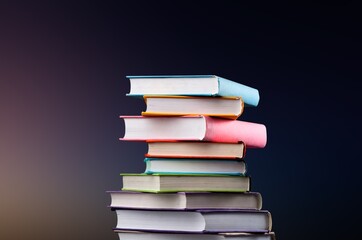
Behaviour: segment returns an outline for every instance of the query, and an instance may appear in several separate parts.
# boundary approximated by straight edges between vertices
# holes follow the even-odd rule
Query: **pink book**
[[[125,126],[125,133],[123,138],[119,140],[148,141],[202,141],[221,142],[234,143],[242,141],[249,148],[261,148],[265,147],[267,140],[267,133],[265,125],[261,124],[237,120],[232,120],[209,117],[207,116],[198,115],[194,116],[162,117],[125,116],[119,116],[124,120]]]

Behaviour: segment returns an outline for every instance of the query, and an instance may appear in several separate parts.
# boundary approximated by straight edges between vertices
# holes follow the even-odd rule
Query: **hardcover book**
[[[223,142],[236,143],[242,141],[247,147],[254,148],[261,148],[265,147],[267,140],[267,134],[265,125],[261,124],[237,120],[230,120],[214,118],[206,116],[192,116],[170,117],[153,117],[131,116],[120,116],[120,118],[124,120],[125,128],[124,137],[119,140],[132,140],[145,141],[150,140],[169,141],[178,140],[189,141],[196,140],[200,141]]]
[[[159,232],[200,232],[213,232],[217,233],[232,232],[238,232],[259,233],[270,232],[272,225],[271,215],[270,212],[263,210],[234,210],[230,211],[220,210],[197,210],[193,211],[189,210],[185,211],[171,210],[166,211],[156,210],[140,210],[116,209],[117,221],[116,229],[123,230],[136,230],[141,231],[145,230]]]
[[[204,115],[232,119],[236,119],[242,114],[244,107],[241,97],[202,97],[180,96],[143,96],[147,107],[146,111],[142,112],[142,116],[169,116],[192,115]]]
[[[246,166],[245,161],[226,160],[214,159],[192,159],[170,158],[145,158],[146,168],[144,173],[149,174],[176,174],[180,175],[185,174],[210,174],[233,175],[245,175],[246,171]]]
[[[120,240],[275,240],[275,235],[273,232],[267,233],[257,233],[259,234],[251,233],[222,233],[218,234],[190,233],[159,233],[142,231],[128,231],[114,230],[118,235]]]
[[[162,175],[156,174],[152,175],[142,174],[122,174],[123,186],[122,190],[127,191],[154,192],[225,192],[244,192],[250,190],[250,176],[211,175],[199,175],[195,174],[185,175]]]
[[[111,200],[110,208],[148,209],[161,209],[159,210],[170,209],[178,210],[187,209],[225,209],[239,209],[260,210],[262,206],[262,197],[260,193],[254,192],[233,193],[215,192],[187,192],[165,193],[150,193],[126,191],[107,191],[110,194]]]
[[[243,100],[246,106],[257,106],[259,102],[259,92],[257,89],[214,75],[162,75],[156,76],[127,76],[130,82],[130,92],[126,95],[131,96],[156,95],[205,96],[223,96],[230,97],[228,96],[242,97]]]
[[[214,159],[218,158],[225,159],[240,159],[244,158],[246,150],[244,142],[233,143],[217,142],[193,141],[182,141],[160,142],[148,141],[148,151],[145,155],[148,157],[181,158],[207,158]]]

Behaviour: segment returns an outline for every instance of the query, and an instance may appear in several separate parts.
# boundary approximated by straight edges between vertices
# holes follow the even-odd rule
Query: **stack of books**
[[[119,116],[124,120],[125,132],[120,141],[145,141],[148,145],[148,151],[145,155],[145,169],[144,173],[130,174],[122,173],[123,188],[119,191],[109,191],[111,198],[110,208],[117,214],[117,223],[114,230],[122,240],[179,240],[184,239],[203,240],[268,240],[275,239],[275,235],[271,230],[272,223],[270,211],[262,210],[262,198],[260,193],[250,191],[250,178],[246,170],[245,153],[248,148],[264,148],[267,140],[266,127],[262,124],[238,120],[245,107],[257,107],[259,100],[259,93],[257,89],[213,75],[172,75],[170,76],[128,76],[131,88],[128,96],[139,96],[144,98],[147,108],[140,116]]]

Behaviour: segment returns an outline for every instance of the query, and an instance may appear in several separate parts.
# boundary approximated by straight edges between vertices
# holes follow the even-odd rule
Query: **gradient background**
[[[265,149],[247,151],[246,159],[253,181],[252,190],[262,192],[265,208],[273,214],[273,229],[279,239],[347,239],[358,235],[360,220],[352,222],[352,217],[359,216],[361,198],[357,196],[361,190],[361,142],[360,138],[361,108],[361,37],[360,9],[352,5],[261,5],[251,6],[229,1],[208,2],[182,1],[169,3],[158,1],[138,1],[132,4],[115,1],[51,1],[22,3],[18,1],[0,1],[0,240],[119,239],[112,231],[116,223],[115,214],[106,207],[111,201],[106,191],[121,188],[120,172],[144,172],[143,156],[148,147],[143,143],[119,142],[118,138],[123,136],[123,127],[119,115],[138,115],[145,107],[142,100],[124,97],[130,88],[126,75],[161,74],[214,74],[258,88],[262,98],[258,107],[246,109],[240,119],[264,123],[268,130],[268,143]]]

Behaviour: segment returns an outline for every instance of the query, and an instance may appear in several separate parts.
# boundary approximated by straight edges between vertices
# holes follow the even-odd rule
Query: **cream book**
[[[203,158],[214,159],[218,158],[225,159],[240,159],[244,158],[246,150],[244,142],[230,143],[216,142],[194,141],[178,141],[162,142],[148,141],[148,152],[146,153],[146,157],[183,158]]]
[[[204,115],[231,119],[235,119],[239,117],[242,113],[244,109],[244,104],[241,97],[202,97],[180,96],[143,96],[147,107],[146,111],[142,112],[142,116],[169,116],[192,115]]]
[[[122,174],[123,187],[122,190],[129,191],[152,192],[245,192],[250,190],[250,177],[246,176],[213,175],[204,175],[192,174],[188,175],[166,174],[156,174],[152,175],[142,174]]]

